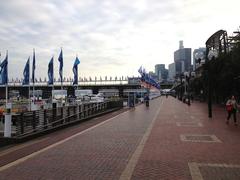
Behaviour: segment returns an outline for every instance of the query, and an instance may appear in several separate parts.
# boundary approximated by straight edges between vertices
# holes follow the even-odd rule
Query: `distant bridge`
[[[72,85],[72,81],[64,81],[61,87],[61,82],[54,82],[54,86],[50,85],[48,85],[46,81],[44,82],[39,82],[39,81],[34,84],[34,89],[37,90],[42,90],[42,98],[48,98],[51,96],[51,92],[53,89],[58,90],[62,89],[67,90],[69,97],[69,95],[73,96],[74,95],[74,91],[78,89],[92,89],[93,93],[96,94],[101,90],[106,89],[117,89],[119,92],[119,96],[123,98],[123,93],[125,89],[140,89],[141,87],[140,81],[130,81],[126,79],[118,79],[114,80],[95,80],[81,81],[76,85]],[[14,90],[19,92],[20,96],[28,98],[29,94],[29,87],[28,85],[24,85],[23,86],[21,82],[10,82],[8,85],[8,92],[14,91]],[[1,85],[0,88],[0,99],[4,99],[5,97],[5,86]],[[162,83],[161,86],[162,89],[169,89],[172,87],[173,83]],[[31,91],[33,89],[33,85],[31,82],[30,87]]]

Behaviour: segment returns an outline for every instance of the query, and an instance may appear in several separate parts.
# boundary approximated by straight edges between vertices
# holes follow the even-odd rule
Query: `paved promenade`
[[[228,125],[225,123],[226,113],[221,107],[213,107],[213,119],[207,119],[207,106],[203,103],[195,102],[190,106],[186,105],[174,98],[170,97],[161,97],[150,102],[150,109],[142,105],[128,111],[122,110],[81,124],[40,138],[20,145],[0,150],[0,179],[7,180],[15,180],[22,179],[26,180],[39,179],[94,179],[98,180],[119,179],[123,180],[127,179],[140,180],[144,179],[149,180],[153,179],[174,180],[240,180],[240,126],[234,126],[233,121]]]

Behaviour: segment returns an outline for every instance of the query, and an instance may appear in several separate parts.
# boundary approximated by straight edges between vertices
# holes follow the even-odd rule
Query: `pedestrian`
[[[228,99],[226,104],[226,108],[228,112],[228,115],[226,123],[229,124],[229,119],[230,119],[232,114],[233,114],[234,122],[234,123],[237,127],[238,124],[237,123],[236,114],[238,110],[238,105],[234,95],[232,95],[231,98]]]
[[[149,108],[149,102],[150,98],[149,98],[148,94],[145,94],[144,100],[147,108],[148,106]]]

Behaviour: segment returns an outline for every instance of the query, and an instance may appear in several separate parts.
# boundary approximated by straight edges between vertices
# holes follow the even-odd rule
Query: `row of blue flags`
[[[154,87],[158,89],[159,89],[161,88],[159,83],[158,83],[147,73],[146,72],[145,68],[144,68],[141,66],[138,71],[140,73],[141,77],[141,81],[145,82],[145,83],[149,84]]]
[[[7,52],[6,57],[2,63],[0,65],[0,85],[4,85],[8,84],[8,54]],[[29,57],[25,65],[23,73],[23,80],[22,84],[25,85],[29,85],[30,83],[30,57]],[[49,85],[53,85],[54,79],[54,68],[53,64],[54,58],[52,57],[48,65],[48,83]],[[78,64],[80,64],[80,61],[77,56],[76,58],[73,67],[72,71],[73,69],[74,78],[73,85],[77,85],[78,83]],[[61,48],[60,56],[59,54],[58,60],[60,64],[59,67],[59,72],[61,84],[63,81],[63,75],[62,77],[63,71],[63,53]],[[35,49],[33,52],[32,77],[32,82],[35,83],[35,71],[36,67],[35,62]]]

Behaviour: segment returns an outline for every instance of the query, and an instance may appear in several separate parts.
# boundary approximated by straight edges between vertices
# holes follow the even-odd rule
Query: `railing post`
[[[46,108],[44,111],[44,129],[47,129],[47,117]]]
[[[70,119],[70,107],[68,105],[67,110],[67,117],[68,115],[67,120],[69,123]]]
[[[23,134],[24,134],[24,116],[23,118],[24,113],[22,112],[20,115],[20,133]]]
[[[80,120],[80,105],[77,104],[76,109],[77,107],[77,119]]]
[[[33,111],[32,120],[32,125],[34,132],[36,128],[36,111]]]
[[[76,113],[76,106],[73,106],[73,112],[74,116],[72,117],[77,118]]]
[[[87,106],[88,110],[87,113],[88,111],[88,117],[90,115],[91,111],[91,104],[88,104],[88,108]]]
[[[63,107],[61,107],[60,111],[61,109],[61,120],[62,118],[61,124],[65,123],[64,122],[63,117]]]
[[[86,116],[86,106],[87,105],[83,104],[83,109],[82,110],[83,114],[83,118],[87,117]]]
[[[55,120],[56,122],[56,112],[57,114],[56,107],[56,103],[53,103],[52,116],[52,123],[51,121],[52,125],[53,127],[54,125]]]

